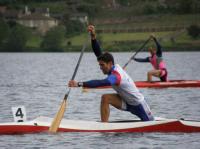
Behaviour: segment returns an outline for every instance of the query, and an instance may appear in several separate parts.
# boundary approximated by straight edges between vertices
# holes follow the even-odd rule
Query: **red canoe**
[[[151,82],[143,81],[135,81],[136,86],[140,88],[167,88],[171,87],[178,88],[193,87],[200,87],[200,80],[172,80],[165,82],[156,81],[149,83]],[[111,88],[111,86],[102,86],[104,87],[99,87],[93,89],[100,89]]]

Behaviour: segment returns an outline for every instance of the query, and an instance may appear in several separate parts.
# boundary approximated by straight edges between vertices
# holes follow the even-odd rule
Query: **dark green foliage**
[[[178,8],[178,12],[182,14],[192,13],[192,7],[193,3],[191,1],[187,0],[180,0],[178,1],[179,7]]]
[[[82,3],[84,4],[79,5],[77,8],[78,11],[86,13],[91,17],[94,17],[95,16],[100,12],[101,8],[99,5],[92,4],[88,4]]]
[[[62,52],[63,50],[62,44],[63,44],[65,33],[65,28],[62,26],[58,26],[56,27],[55,27],[49,30],[45,35],[43,40],[41,44],[41,48],[46,52]]]
[[[197,13],[199,13],[200,11],[200,3],[198,1],[200,0],[167,0],[166,2],[165,0],[166,10],[168,10],[168,12],[179,14]]]
[[[16,0],[0,0],[0,5],[5,5],[12,4],[16,2]]]
[[[143,13],[147,15],[156,13],[157,9],[154,5],[155,4],[150,3],[146,3],[144,6],[143,11]]]
[[[200,5],[199,0],[115,0],[111,1],[101,0],[0,0],[0,5],[7,5],[11,8],[24,8],[21,6],[25,5],[38,4],[40,7],[39,3],[46,3],[47,5],[44,6],[48,6],[49,2],[49,9],[54,2],[58,3],[61,2],[61,3],[65,2],[67,4],[65,5],[72,4],[68,6],[70,8],[74,7],[74,10],[77,10],[78,12],[82,12],[89,13],[87,14],[91,17],[95,17],[97,16],[101,13],[101,9],[102,10],[108,6],[108,3],[115,3],[117,6],[128,7],[134,10],[140,9],[138,10],[136,14],[140,14],[141,11],[143,13],[141,14],[154,13],[173,13],[178,14],[195,13],[199,13],[200,11]],[[63,9],[57,9],[60,10],[56,12],[60,13],[63,13]]]
[[[38,3],[45,2],[51,2],[64,1],[62,0],[0,0],[0,5],[12,5],[15,4],[13,5],[17,4],[15,3],[26,4],[34,2]]]
[[[84,31],[85,31],[86,27],[85,28],[84,24],[79,21],[73,20],[68,20],[65,25],[66,29],[66,37],[68,37],[80,34],[81,33]]]
[[[0,19],[0,51],[4,51],[4,49],[5,43],[9,36],[9,29],[10,31],[9,27],[3,19]]]
[[[129,6],[130,2],[130,0],[116,0],[120,5],[125,6]]]
[[[7,23],[9,26],[11,28],[15,27],[17,25],[16,21],[12,20],[8,20],[10,21],[7,21]]]
[[[86,26],[78,20],[71,20],[70,17],[70,13],[68,12],[67,11],[64,15],[63,19],[63,23],[66,29],[65,36],[68,37],[80,34],[81,33],[84,31],[85,31]]]
[[[187,28],[188,34],[193,38],[197,38],[200,34],[200,27],[197,25],[191,25],[191,26]]]
[[[7,52],[21,52],[25,51],[26,44],[28,40],[28,36],[29,37],[31,33],[28,28],[25,27],[20,25],[16,25],[15,27],[11,28],[11,30],[8,38],[5,44],[5,48]]]

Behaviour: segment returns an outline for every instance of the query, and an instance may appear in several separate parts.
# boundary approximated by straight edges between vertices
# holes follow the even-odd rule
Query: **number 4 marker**
[[[12,111],[15,123],[16,122],[22,122],[26,121],[26,111],[24,106],[19,106],[17,107],[12,107]]]

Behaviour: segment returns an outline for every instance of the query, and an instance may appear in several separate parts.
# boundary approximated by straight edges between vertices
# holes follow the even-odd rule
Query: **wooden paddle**
[[[135,53],[123,67],[124,70],[131,61],[132,60],[133,60],[136,55],[140,52],[149,41],[151,38],[148,38],[145,42]]]
[[[58,129],[62,119],[63,118],[67,103],[67,99],[69,94],[71,90],[71,89],[70,87],[67,93],[66,93],[62,102],[59,110],[54,118],[54,120],[52,122],[50,127],[49,128],[49,132],[54,133],[56,133]],[[71,80],[74,80],[75,77],[79,66],[83,55],[85,49],[87,44],[87,41],[86,41],[82,48],[81,53],[78,60],[77,64],[72,77]]]

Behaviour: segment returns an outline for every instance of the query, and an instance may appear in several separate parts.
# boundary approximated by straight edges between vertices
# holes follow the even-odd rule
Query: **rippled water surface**
[[[31,120],[39,116],[43,116],[54,117],[64,96],[68,89],[66,85],[72,75],[80,53],[0,53],[0,122],[9,122],[13,121],[11,107],[22,105],[26,106],[27,115],[27,119]],[[192,133],[188,134],[184,133],[99,133],[60,133],[55,135],[47,134],[8,135],[0,136],[0,148],[35,148],[96,148],[94,149],[103,148],[139,148],[143,149],[148,148],[188,148],[192,149],[199,148],[200,144],[200,133]],[[145,95],[154,115],[169,118],[183,118],[187,119],[200,120],[200,88],[168,88],[166,89],[139,89]],[[100,98],[103,93],[115,92],[112,90],[93,90],[85,93],[79,88],[72,90],[68,99],[68,103],[64,118],[66,119],[99,120],[99,115]],[[200,71],[199,67],[200,63],[200,52],[194,52],[189,53],[180,52],[168,52],[164,54],[169,73],[169,79],[188,79],[200,80]],[[104,78],[105,77],[101,72],[94,56],[92,53],[85,53],[76,77],[76,79],[82,81],[92,79]],[[133,61],[127,66],[127,71],[134,80],[146,80],[146,71],[151,69],[150,64],[145,64],[137,63]],[[126,112],[119,111],[111,107],[110,120],[123,119],[129,119],[134,116]],[[113,53],[116,62],[123,66],[133,53]],[[149,53],[140,53],[138,57],[145,57]]]

